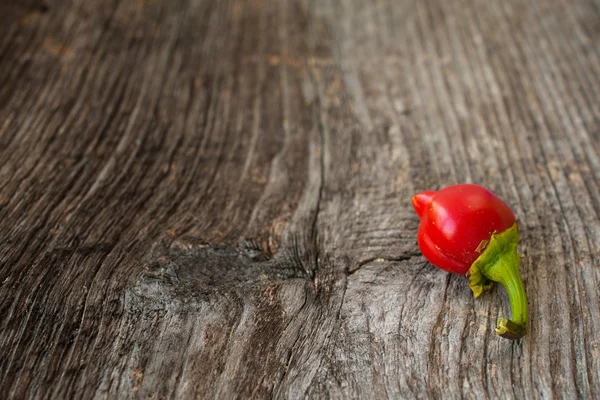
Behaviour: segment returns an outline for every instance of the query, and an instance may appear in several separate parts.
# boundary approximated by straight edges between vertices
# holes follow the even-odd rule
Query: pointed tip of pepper
[[[424,191],[412,197],[412,203],[415,210],[418,216],[422,217],[423,213],[426,209],[431,203],[436,192],[434,191]]]

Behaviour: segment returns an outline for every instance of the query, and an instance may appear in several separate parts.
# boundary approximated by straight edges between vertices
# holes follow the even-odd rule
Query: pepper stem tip
[[[497,327],[494,331],[500,336],[508,339],[515,340],[522,338],[526,332],[526,328],[523,324],[519,324],[505,318],[500,318],[498,321]]]

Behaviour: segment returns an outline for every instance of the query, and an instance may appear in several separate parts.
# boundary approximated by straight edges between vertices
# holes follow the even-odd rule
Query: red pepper
[[[459,184],[436,191],[426,191],[418,194],[412,198],[413,206],[421,221],[418,233],[418,244],[425,258],[438,267],[451,273],[466,274],[469,278],[471,290],[476,298],[485,293],[491,288],[493,282],[498,282],[506,288],[512,309],[512,320],[499,319],[496,334],[509,339],[519,339],[526,333],[528,324],[527,298],[519,272],[520,259],[516,249],[519,239],[516,218],[509,206],[487,189],[473,184]]]

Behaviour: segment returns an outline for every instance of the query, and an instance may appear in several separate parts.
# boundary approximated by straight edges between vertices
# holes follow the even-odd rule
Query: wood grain
[[[600,6],[597,1],[525,0],[388,1],[142,0],[134,1],[62,0],[21,2],[0,0],[0,398],[594,398],[600,396]],[[464,277],[446,274],[427,263],[415,243],[418,220],[409,203],[414,192],[470,181],[489,187],[513,207],[520,221],[522,272],[530,304],[531,332],[516,343],[495,336],[496,319],[508,313],[508,300],[501,289],[474,301]]]

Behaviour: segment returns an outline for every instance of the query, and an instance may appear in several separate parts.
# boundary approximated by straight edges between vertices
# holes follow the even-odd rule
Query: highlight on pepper
[[[418,234],[418,244],[425,258],[434,265],[446,271],[467,276],[475,298],[487,292],[496,281],[505,287],[509,297],[512,314],[512,319],[500,318],[495,333],[505,338],[515,340],[521,338],[528,330],[528,314],[526,293],[519,271],[520,260],[517,250],[519,235],[515,216],[509,206],[489,190],[474,184],[458,184],[436,191],[426,191],[415,195],[412,199],[413,206],[420,219]]]

